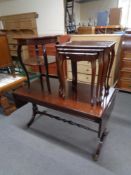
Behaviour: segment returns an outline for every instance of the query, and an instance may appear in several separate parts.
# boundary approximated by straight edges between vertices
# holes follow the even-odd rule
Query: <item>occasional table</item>
[[[46,44],[54,43],[54,45],[57,41],[58,35],[46,35],[44,36],[40,36],[20,37],[14,38],[17,40],[18,46],[17,52],[19,60],[24,71],[27,77],[28,82],[28,86],[30,89],[30,79],[28,71],[26,67],[27,66],[36,66],[38,67],[39,77],[41,82],[41,86],[43,90],[43,76],[47,77],[46,78],[48,89],[50,91],[49,75],[48,66],[48,62],[46,50]],[[25,46],[34,46],[34,57],[29,57],[25,59],[27,60],[23,60],[22,55],[22,47]],[[46,67],[45,68],[45,74],[42,73],[42,66]],[[40,54],[41,52],[42,56],[40,56]]]

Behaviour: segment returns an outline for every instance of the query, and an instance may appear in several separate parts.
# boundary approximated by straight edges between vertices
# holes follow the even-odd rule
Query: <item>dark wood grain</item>
[[[120,69],[119,74],[119,78],[117,86],[119,88],[122,90],[126,91],[131,92],[131,34],[126,34],[122,36],[121,54]]]
[[[86,117],[91,117],[96,119],[101,118],[102,118],[103,113],[109,104],[112,99],[112,98],[116,91],[114,90],[116,89],[111,88],[109,92],[109,95],[106,97],[103,96],[104,99],[102,104],[101,105],[101,106],[96,105],[92,106],[90,103],[90,86],[86,84],[80,83],[77,84],[78,88],[77,92],[77,96],[75,93],[72,89],[72,82],[68,81],[66,83],[66,90],[65,99],[64,99],[60,97],[58,92],[59,90],[59,81],[56,79],[51,79],[51,95],[49,92],[45,85],[45,87],[44,91],[41,91],[40,85],[39,81],[37,81],[33,82],[31,87],[30,90],[26,87],[19,88],[19,89],[14,92],[14,95],[19,96],[21,100],[29,102],[34,102],[40,105],[47,106],[45,107],[50,107],[57,110],[57,109],[63,111],[67,111],[71,113]]]
[[[4,68],[7,67],[12,66],[13,62],[12,64],[12,61],[9,49],[8,42],[6,34],[2,33],[0,33],[0,68]]]

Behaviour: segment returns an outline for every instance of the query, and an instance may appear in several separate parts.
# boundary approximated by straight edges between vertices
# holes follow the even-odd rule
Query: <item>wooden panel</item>
[[[112,8],[110,9],[109,20],[109,25],[120,25],[121,23],[121,22],[122,8]]]
[[[95,32],[95,27],[78,27],[77,32],[79,34],[94,34]]]
[[[124,36],[123,34],[122,41],[121,57],[121,58],[120,75],[119,73],[120,77],[119,75],[118,87],[123,90],[131,91],[131,35],[129,34],[125,34]]]
[[[118,86],[120,86],[118,87],[124,90],[131,91],[131,79],[129,80],[119,80]]]
[[[128,71],[127,68],[126,70],[122,70],[120,71],[120,75],[121,79],[131,79],[131,70]]]
[[[89,84],[91,83],[91,75],[86,74],[78,73],[78,81],[81,82]],[[72,72],[68,72],[67,77],[68,75],[68,80],[72,80]],[[109,80],[109,84],[113,83],[111,82],[112,80],[110,77]],[[96,75],[95,82],[96,84],[97,82],[97,77]]]
[[[49,72],[49,74],[57,75],[57,67],[55,62],[53,63],[48,64]],[[31,71],[36,72],[38,72],[39,69],[38,66],[31,66],[30,70],[31,68]],[[42,73],[45,73],[45,68],[46,67],[42,66]]]
[[[34,12],[32,13],[26,13],[14,15],[5,16],[1,16],[0,19],[2,21],[4,29],[5,32],[7,33],[9,45],[10,45],[11,56],[17,56],[17,41],[13,38],[24,36],[30,36],[37,35],[37,30],[36,19],[38,16],[38,14]]]
[[[85,65],[79,64],[78,67],[77,72],[80,73],[87,74],[91,74],[92,72],[91,73],[91,68],[90,64],[88,65],[87,63],[87,66],[85,62]],[[72,71],[71,66],[71,64],[68,64],[68,71]],[[98,73],[98,65],[97,68],[96,72]]]
[[[78,77],[78,81],[88,83],[90,84],[91,80],[91,76],[90,75],[80,74],[79,72]],[[68,79],[71,80],[72,80],[72,72],[68,72]]]
[[[7,67],[11,65],[12,63],[12,62],[9,50],[7,38],[5,34],[0,34],[0,67]]]
[[[126,69],[131,68],[131,61],[129,60],[127,60],[123,59],[122,62],[122,68],[128,68]]]
[[[78,74],[78,81],[84,82],[91,83],[91,76],[89,75],[84,75],[83,77],[83,74]],[[95,78],[95,82],[96,84],[96,80]]]
[[[131,52],[127,51],[124,51],[123,56],[125,58],[130,58],[131,60]]]
[[[81,62],[77,62],[77,64],[78,66],[82,65],[86,66],[84,65],[89,66],[92,64],[88,61],[79,61]],[[69,59],[67,62],[68,65],[69,63],[69,67],[71,63]]]
[[[46,51],[47,55],[54,56],[56,56],[56,51],[55,44],[46,44]],[[36,55],[35,51],[35,47],[33,45],[29,45],[28,48],[30,57],[31,56],[35,56]],[[39,55],[42,56],[43,54],[42,48],[40,45],[39,50]]]
[[[34,29],[32,28],[36,29],[36,21],[34,19],[38,17],[38,14],[34,12],[30,13],[16,14],[14,15],[2,16],[1,15],[0,20],[2,20],[4,27],[4,29],[8,30],[9,28],[9,30],[20,29]]]

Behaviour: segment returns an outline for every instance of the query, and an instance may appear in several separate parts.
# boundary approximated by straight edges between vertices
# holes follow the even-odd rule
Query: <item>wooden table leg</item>
[[[45,68],[46,74],[45,72],[46,76],[46,81],[49,93],[50,92],[51,92],[50,84],[49,75],[48,66],[48,62],[47,58],[46,49],[44,47],[44,58]],[[40,69],[40,71],[41,71],[41,70]],[[43,85],[43,82],[42,83]]]
[[[101,102],[101,97],[102,91],[101,93],[102,87],[101,81],[102,77],[103,64],[103,60],[102,55],[104,54],[100,53],[99,52],[98,58],[99,56],[98,61],[98,75],[97,84],[96,93],[97,103]]]
[[[58,56],[57,57],[57,63],[59,78],[60,85],[59,88],[59,95],[64,98],[65,98],[65,86],[64,73],[63,66],[64,60],[64,56],[60,55]]]
[[[104,141],[105,138],[108,134],[107,130],[105,129],[100,138],[99,137],[99,142],[96,150],[94,154],[93,155],[93,160],[97,161],[99,157],[101,151]]]
[[[40,80],[42,91],[44,89],[43,82],[42,74],[42,70],[39,59],[39,50],[38,45],[35,45],[35,51],[37,59],[39,72],[40,74]],[[45,60],[44,61],[45,63]],[[46,68],[46,65],[45,66]]]
[[[107,52],[104,59],[105,59],[105,64],[104,65],[105,69],[104,74],[104,83],[105,95],[107,95],[107,85],[106,81],[107,83],[108,70],[110,62],[110,53],[108,50]]]
[[[72,60],[71,60],[72,74],[72,86],[75,91],[77,88],[77,62]]]
[[[105,83],[108,69],[108,60],[109,62],[108,58],[108,54],[106,49],[103,54],[103,68],[102,73],[101,86],[101,91],[100,89],[101,93],[101,97],[102,96],[103,88],[103,86],[106,92],[106,84]]]
[[[115,47],[111,48],[111,50],[109,54],[109,63],[107,76],[106,83],[106,93],[108,96],[109,90],[109,79],[111,71],[111,70],[113,63],[115,55],[115,51],[114,48]]]
[[[91,104],[94,105],[94,88],[95,84],[96,70],[96,59],[95,59],[91,61],[92,74],[91,83]]]
[[[19,44],[17,50],[19,61],[26,75],[28,84],[28,88],[30,88],[30,80],[29,75],[24,64],[23,63],[21,54],[22,50],[22,46],[20,45]]]

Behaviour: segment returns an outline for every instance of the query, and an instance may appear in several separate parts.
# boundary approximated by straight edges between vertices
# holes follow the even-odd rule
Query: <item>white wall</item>
[[[75,3],[74,6],[74,16],[76,25],[79,25],[80,21],[80,3]]]
[[[128,27],[131,28],[131,0],[119,0],[119,2],[118,6],[121,7],[122,7],[122,19],[121,23],[124,27]]]
[[[90,1],[85,3],[81,3],[80,6],[80,17],[81,23],[87,24],[89,18],[95,19],[97,15],[97,14],[99,11],[108,10],[111,8],[116,7],[118,7],[118,0],[95,0],[97,1],[93,0],[95,1]]]
[[[64,33],[64,5],[63,0],[0,0],[0,15],[2,16],[6,15],[22,13],[33,12],[37,12],[39,15],[37,22],[38,33],[41,34],[53,34]]]

